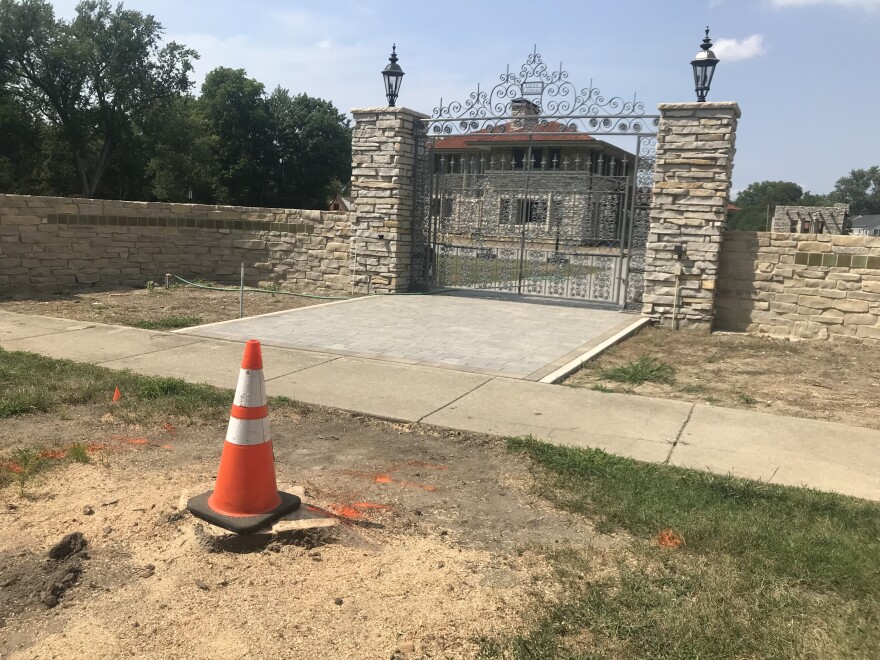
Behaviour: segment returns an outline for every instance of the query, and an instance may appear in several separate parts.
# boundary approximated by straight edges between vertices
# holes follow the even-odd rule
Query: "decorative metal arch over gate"
[[[562,68],[551,72],[535,50],[517,73],[508,69],[489,92],[478,87],[464,102],[441,103],[417,128],[417,166],[413,252],[413,282],[430,286],[479,288],[594,301],[635,309],[641,306],[645,257],[659,115],[645,115],[643,103],[636,99],[606,98],[591,84],[579,91]],[[631,151],[620,145],[630,137]]]

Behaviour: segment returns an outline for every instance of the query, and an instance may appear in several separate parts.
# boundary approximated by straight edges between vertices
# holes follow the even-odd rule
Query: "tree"
[[[220,67],[208,73],[202,86],[199,108],[208,130],[212,136],[213,151],[217,169],[219,202],[252,206],[262,205],[267,188],[269,164],[273,151],[269,128],[269,113],[263,85],[254,79],[247,78],[245,70]]]
[[[214,152],[217,137],[212,136],[196,99],[189,97],[179,97],[173,104],[155,115],[147,124],[152,147],[147,169],[150,196],[162,201],[210,204],[226,196],[226,192],[219,182]]]
[[[77,5],[77,17],[71,22],[55,19],[51,5],[44,0],[0,0],[0,69],[9,76],[11,92],[37,115],[60,127],[70,150],[84,197],[94,197],[115,151],[124,148],[126,140],[131,139],[138,127],[155,108],[188,91],[193,84],[188,77],[198,53],[172,42],[160,48],[163,29],[153,16],[125,9],[121,3],[113,10],[107,0],[86,0]]]
[[[39,165],[42,139],[42,125],[32,117],[25,106],[7,90],[4,78],[0,73],[0,150],[0,192],[9,193],[28,194],[35,188]]]
[[[351,173],[351,130],[349,120],[329,102],[303,94],[292,97],[288,90],[277,87],[268,100],[270,122],[274,151],[270,173],[272,184],[270,200],[273,205],[293,208],[326,209],[330,198],[349,185]]]
[[[874,166],[867,169],[853,169],[848,176],[842,177],[835,183],[834,189],[828,197],[835,202],[847,203],[850,207],[850,215],[880,214],[880,167]]]
[[[731,213],[730,228],[754,231],[762,231],[767,230],[768,213],[771,218],[776,205],[813,205],[824,202],[821,197],[804,191],[797,183],[784,181],[764,181],[753,183],[739,193],[733,203],[743,210]]]

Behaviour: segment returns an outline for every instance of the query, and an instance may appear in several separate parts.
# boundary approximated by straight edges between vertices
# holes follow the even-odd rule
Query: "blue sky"
[[[380,71],[385,66],[392,42],[396,42],[405,76],[398,104],[430,114],[440,99],[464,99],[477,83],[491,84],[508,64],[518,69],[535,45],[546,63],[555,67],[561,61],[575,85],[586,86],[591,81],[607,96],[639,97],[651,113],[658,103],[694,100],[690,61],[698,50],[704,27],[709,24],[720,60],[708,100],[739,102],[743,113],[738,133],[734,177],[734,192],[757,180],[791,180],[816,193],[829,192],[836,179],[854,169],[880,164],[880,134],[874,126],[880,102],[880,0],[659,0],[459,1],[432,2],[372,0],[368,2],[295,0],[128,0],[124,5],[154,15],[166,28],[166,37],[195,48],[202,56],[196,67],[197,81],[217,65],[244,69],[270,89],[279,86],[331,100],[340,110],[385,104]],[[76,0],[54,2],[58,15],[71,18]]]

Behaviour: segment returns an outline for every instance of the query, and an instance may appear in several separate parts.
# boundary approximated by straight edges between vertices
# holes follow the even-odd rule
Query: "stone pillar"
[[[715,291],[719,267],[722,237],[727,221],[737,121],[741,111],[736,103],[727,102],[697,103],[660,104],[661,118],[657,141],[656,164],[647,248],[643,314],[666,326],[686,327],[709,331],[715,314]],[[678,283],[678,297],[676,305],[676,283]]]
[[[407,292],[411,279],[412,245],[416,158],[415,122],[428,116],[405,108],[382,107],[351,110],[355,123],[352,141],[352,175],[351,194],[353,202],[352,223],[351,268],[354,292],[361,293]]]

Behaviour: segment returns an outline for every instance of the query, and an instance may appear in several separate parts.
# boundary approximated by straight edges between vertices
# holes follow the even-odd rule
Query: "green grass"
[[[24,352],[10,352],[0,348],[0,419],[37,413],[54,413],[62,420],[72,418],[71,406],[106,404],[106,409],[123,422],[141,424],[158,423],[176,419],[185,423],[218,423],[227,420],[233,397],[233,390],[188,383],[180,379],[146,376],[63,360],[58,360]],[[72,462],[86,463],[90,461],[89,446],[77,443],[67,446],[46,446],[21,448],[0,454],[0,487],[18,481],[23,492],[26,484],[32,477],[50,468]],[[270,405],[302,409],[298,403],[286,397],[271,397]],[[123,396],[119,402],[111,403],[114,390],[118,385]]]
[[[113,406],[113,412],[125,421],[136,422],[166,419],[172,416],[191,418],[195,420],[218,421],[228,417],[231,395],[230,391],[205,385],[188,383],[179,379],[136,375],[127,371],[116,371],[92,365],[48,358],[29,353],[0,350],[0,419],[25,414],[58,411],[67,406],[105,403],[109,405],[116,385],[121,389],[122,400]]]
[[[481,657],[526,659],[605,658],[880,658],[880,504],[804,489],[795,489],[661,465],[643,464],[597,451],[552,446],[529,439],[511,439],[509,449],[529,456],[534,462],[540,492],[559,507],[594,520],[602,531],[623,531],[632,537],[623,556],[616,557],[614,570],[591,571],[591,553],[570,549],[548,554],[565,597],[557,601],[537,599],[532,609],[540,614],[528,632],[484,642]],[[661,548],[651,542],[662,529],[674,529],[686,543],[676,550]]]
[[[673,384],[675,377],[675,369],[670,365],[652,356],[642,355],[638,359],[619,366],[601,370],[598,376],[602,379],[634,385],[640,385],[646,382]]]
[[[681,391],[686,394],[696,395],[703,394],[707,392],[706,386],[699,384],[690,384],[682,387]]]
[[[33,477],[46,470],[59,465],[72,462],[81,463],[90,463],[87,445],[76,443],[65,447],[58,444],[47,446],[36,446],[22,447],[0,454],[0,488],[12,482],[18,482],[22,497],[25,493],[26,485],[31,481]]]
[[[757,400],[753,397],[745,393],[738,393],[737,398],[740,403],[751,406],[756,404]]]
[[[199,325],[203,323],[202,318],[197,316],[180,316],[171,316],[159,319],[147,320],[132,320],[122,321],[123,324],[133,327],[150,330],[172,330]]]

